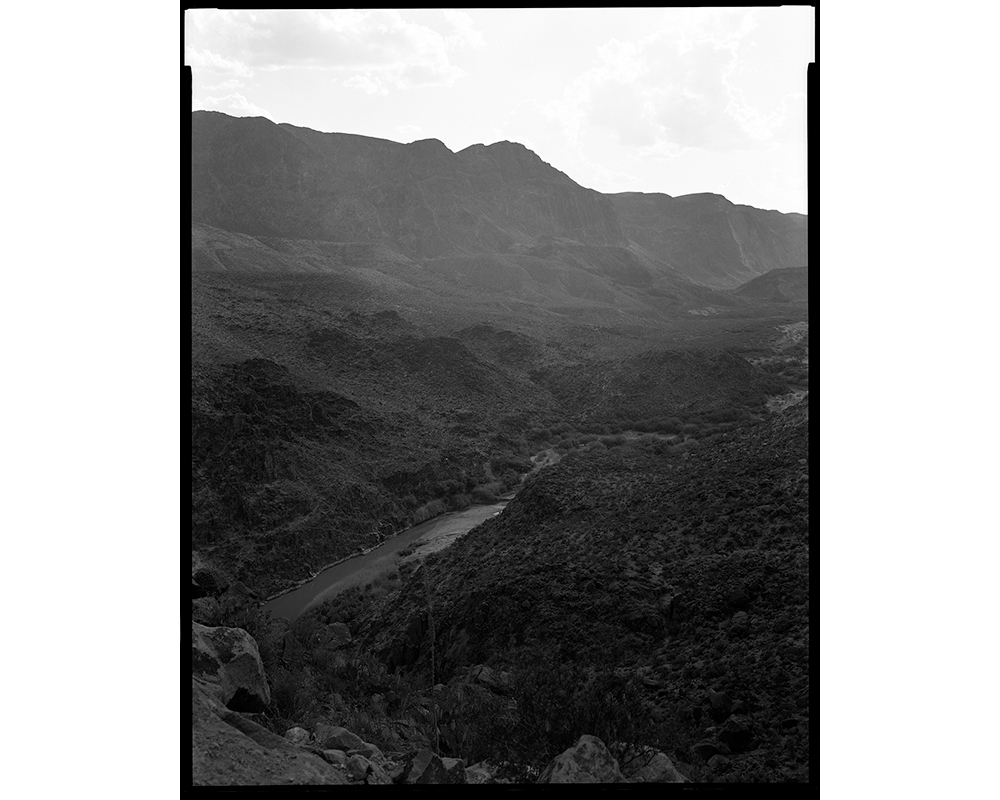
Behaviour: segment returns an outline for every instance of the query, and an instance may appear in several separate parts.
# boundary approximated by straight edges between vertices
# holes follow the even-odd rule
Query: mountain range
[[[583,269],[603,283],[651,290],[675,288],[688,283],[728,290],[772,269],[807,265],[807,217],[733,204],[720,195],[604,194],[581,186],[519,143],[474,144],[456,153],[434,138],[405,144],[353,134],[325,133],[261,118],[234,118],[218,112],[198,111],[192,115],[192,221],[196,232],[194,269],[255,269],[253,255],[238,265],[231,251],[267,247],[285,258],[268,256],[272,268],[299,271],[324,269],[315,253],[291,252],[284,240],[367,245],[384,258],[448,270],[458,261],[474,272],[488,268],[510,284],[546,280],[531,271],[546,263]],[[231,243],[218,229],[237,236]]]

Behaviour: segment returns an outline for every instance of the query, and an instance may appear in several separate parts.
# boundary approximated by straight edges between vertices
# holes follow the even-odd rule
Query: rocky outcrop
[[[270,691],[256,642],[247,632],[239,628],[209,627],[192,622],[192,664],[193,674],[215,687],[216,697],[228,708],[238,711],[261,712],[270,704]]]
[[[555,758],[540,775],[537,783],[621,783],[623,779],[618,763],[601,740],[593,736],[583,734],[576,744]]]
[[[348,780],[340,770],[224,706],[216,697],[216,686],[194,677],[193,685],[192,737],[193,741],[193,785],[251,786],[256,785],[328,785],[347,784]]]

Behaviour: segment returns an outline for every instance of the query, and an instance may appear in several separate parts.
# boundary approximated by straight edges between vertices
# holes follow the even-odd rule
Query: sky
[[[780,8],[598,9],[264,10],[189,9],[185,17],[185,63],[193,68],[193,108],[218,110],[236,116],[259,116],[321,131],[361,134],[405,143],[434,137],[456,152],[472,144],[507,140],[520,142],[583,186],[604,192],[718,193],[739,204],[807,214],[806,65],[814,59],[814,9],[790,5]]]

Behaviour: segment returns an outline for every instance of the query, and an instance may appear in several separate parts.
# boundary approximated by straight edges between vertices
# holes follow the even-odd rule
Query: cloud
[[[443,10],[445,18],[456,32],[446,37],[446,42],[451,46],[481,47],[485,45],[485,40],[482,33],[474,28],[474,23],[472,19],[467,13],[451,9]]]
[[[587,139],[610,134],[620,146],[633,148],[639,156],[654,158],[674,157],[685,149],[695,148],[719,152],[758,149],[778,141],[804,140],[804,128],[795,121],[804,117],[804,95],[787,93],[777,107],[762,108],[749,102],[743,89],[745,52],[740,47],[757,26],[754,11],[715,9],[690,9],[665,17],[665,25],[632,42],[612,39],[596,50],[597,64],[574,80],[566,89],[564,111],[577,146],[584,147]]]
[[[189,47],[185,47],[185,61],[193,70],[206,71],[214,73],[227,73],[239,76],[252,76],[252,71],[241,61],[227,59],[217,53],[207,50],[195,50]]]
[[[366,74],[364,75],[355,75],[344,81],[343,85],[349,87],[356,88],[369,94],[387,95],[389,89],[384,82],[375,75]]]
[[[459,11],[445,11],[441,19],[447,36],[428,26],[409,21],[397,10],[335,10],[274,10],[240,11],[201,10],[193,12],[190,36],[199,53],[219,54],[217,59],[264,71],[297,68],[324,69],[348,73],[345,84],[367,92],[383,94],[392,88],[433,85],[451,85],[465,73],[450,61],[450,55],[455,49],[480,46],[485,42],[468,15]]]
[[[193,101],[193,110],[222,110],[234,116],[261,116],[273,118],[269,112],[252,103],[242,94],[234,93],[223,97],[208,97]]]
[[[245,86],[244,82],[234,78],[222,82],[216,85],[202,87],[204,91],[215,91],[237,89]]]

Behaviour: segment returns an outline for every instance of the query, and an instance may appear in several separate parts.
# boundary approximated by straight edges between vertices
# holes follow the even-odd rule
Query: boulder
[[[741,637],[746,635],[749,631],[750,627],[748,614],[743,611],[738,611],[732,616],[730,632],[733,636]]]
[[[622,773],[626,781],[632,783],[674,783],[687,782],[686,778],[677,771],[672,761],[664,753],[646,747],[645,752],[627,763],[622,768]]]
[[[321,750],[321,756],[326,762],[341,768],[346,768],[348,757],[344,751],[332,749]]]
[[[306,729],[299,727],[293,727],[284,732],[284,738],[296,745],[303,745],[307,744],[310,738],[310,734]]]
[[[328,635],[327,644],[334,644],[338,646],[345,646],[351,643],[352,637],[350,630],[347,625],[341,622],[337,622],[327,626]]]
[[[707,762],[711,757],[721,752],[718,746],[710,742],[703,742],[705,741],[696,743],[691,749],[694,753],[703,760]]]
[[[547,766],[538,779],[537,783],[620,783],[623,779],[618,764],[602,741],[594,736],[583,735],[574,746],[568,749],[558,756]]]
[[[406,784],[441,784],[465,782],[464,767],[461,771],[461,777],[454,764],[449,771],[441,758],[428,749],[422,749],[407,758],[396,782]]]
[[[708,766],[712,769],[719,772],[727,772],[730,766],[730,759],[723,755],[714,755],[708,762]]]
[[[216,686],[193,677],[193,716],[192,721],[193,785],[245,786],[256,785],[326,785],[347,784],[347,779],[335,768],[221,704],[216,697]]]
[[[192,601],[192,620],[206,626],[211,627],[215,625],[219,618],[220,610],[219,601],[212,597],[203,596]]]
[[[722,722],[730,715],[733,703],[730,697],[724,692],[711,691],[708,696],[711,707],[711,716],[717,722]]]
[[[234,711],[263,712],[271,702],[270,692],[256,642],[245,630],[237,628],[217,627],[212,628],[192,622],[192,667],[194,675],[202,678],[215,686],[219,701]]]
[[[228,582],[222,574],[217,570],[210,568],[202,568],[194,572],[193,577],[193,582],[199,586],[206,596],[216,596],[223,593],[228,587]]]
[[[370,761],[377,764],[383,764],[388,761],[382,751],[376,745],[362,741],[361,745],[347,751],[347,756],[356,755],[362,755]]]
[[[495,769],[486,762],[478,762],[478,763],[466,768],[466,783],[473,784],[485,784],[491,782],[495,774]]]
[[[752,733],[748,718],[732,716],[726,721],[718,735],[719,740],[728,746],[733,753],[740,753],[747,750],[752,738]]]
[[[368,785],[388,785],[392,782],[384,770],[361,755],[355,754],[347,758],[346,770],[351,779],[357,782],[362,782]]]
[[[324,723],[318,723],[315,728],[315,739],[318,746],[321,750],[334,749],[346,751],[358,750],[365,743],[360,737],[344,728],[337,726],[331,726]]]
[[[447,783],[463,784],[467,782],[466,769],[464,760],[447,757],[442,757],[441,761],[444,768],[449,777]]]
[[[482,686],[497,694],[507,694],[510,690],[509,674],[505,672],[499,673],[487,666],[480,664],[475,666],[470,670],[469,677],[473,682]]]

